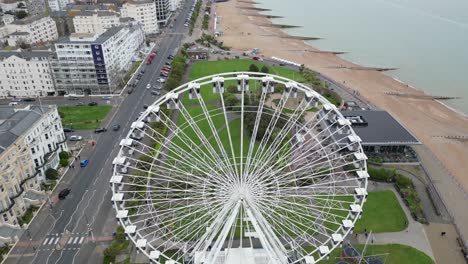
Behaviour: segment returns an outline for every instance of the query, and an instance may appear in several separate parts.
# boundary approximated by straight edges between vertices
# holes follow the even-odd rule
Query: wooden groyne
[[[253,1],[239,0],[237,1],[240,3],[255,4],[260,4],[257,2]]]
[[[313,37],[297,36],[281,36],[281,38],[285,38],[289,39],[300,40],[306,41],[319,40],[323,38]]]
[[[448,96],[436,96],[432,95],[416,94],[401,93],[395,92],[386,92],[385,94],[387,95],[403,97],[410,98],[418,99],[433,100],[443,100],[460,99],[460,97]]]
[[[269,18],[267,19],[272,19],[283,18],[283,16],[269,15],[262,14],[256,13],[246,13],[243,15],[249,16],[260,17]]]
[[[373,67],[355,66],[330,66],[327,68],[344,69],[356,70],[373,71],[377,71],[382,72],[396,70],[399,68],[391,68],[377,67]]]
[[[271,9],[259,8],[255,7],[241,6],[236,6],[237,8],[245,10],[252,10],[261,12],[266,11],[272,11]]]
[[[294,28],[298,28],[301,26],[290,25],[282,24],[266,23],[257,23],[259,24],[254,24],[261,27],[263,27],[278,28],[283,29]]]

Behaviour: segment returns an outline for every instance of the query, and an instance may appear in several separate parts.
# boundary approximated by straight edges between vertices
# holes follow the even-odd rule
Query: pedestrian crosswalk
[[[87,237],[87,233],[70,233],[68,234],[58,233],[56,234],[51,234],[47,235],[45,239],[42,242],[42,247],[46,248],[51,247],[55,247],[55,246],[60,244],[61,247],[75,247],[82,244],[86,241]]]

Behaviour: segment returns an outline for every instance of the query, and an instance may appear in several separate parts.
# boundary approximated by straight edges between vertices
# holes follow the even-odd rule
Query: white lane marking
[[[42,245],[46,245],[49,239],[48,236],[44,241]]]
[[[86,237],[81,237],[81,238],[78,243],[81,244],[82,244],[85,238]]]
[[[80,237],[76,237],[73,243],[74,244],[76,244],[78,242],[79,238]]]
[[[49,245],[53,244],[53,242],[55,239],[53,236],[49,241],[47,245]]]
[[[71,238],[68,240],[67,244],[71,244],[73,240],[73,237],[69,237]]]

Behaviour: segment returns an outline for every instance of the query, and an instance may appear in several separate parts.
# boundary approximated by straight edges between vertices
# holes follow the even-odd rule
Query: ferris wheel
[[[114,173],[111,179],[112,201],[118,221],[124,228],[126,236],[154,263],[232,264],[289,263],[316,263],[342,244],[362,212],[362,208],[367,196],[367,158],[363,152],[359,138],[352,129],[350,121],[344,118],[334,105],[313,89],[302,84],[276,75],[247,72],[231,72],[204,77],[185,84],[164,95],[153,103],[132,125],[127,137],[121,141],[119,154],[114,160]]]

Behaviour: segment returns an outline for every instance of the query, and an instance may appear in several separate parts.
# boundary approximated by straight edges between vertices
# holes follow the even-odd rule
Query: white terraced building
[[[156,13],[156,5],[154,1],[150,0],[140,0],[142,1],[134,0],[130,0],[123,4],[120,11],[122,17],[129,17],[134,19],[138,22],[142,24],[145,34],[151,34],[158,33],[159,29],[157,16]]]
[[[47,0],[48,3],[51,10],[54,11],[60,11],[65,10],[65,9],[68,3],[69,4],[75,2],[72,0]]]
[[[119,26],[111,28],[102,34],[89,34],[79,33],[71,34],[70,37],[59,41],[55,45],[56,55],[51,62],[56,88],[59,94],[83,94],[87,93],[96,94],[106,94],[114,92],[122,82],[124,77],[130,69],[132,63],[137,57],[140,50],[144,45],[145,41],[145,35],[140,24],[134,25]]]
[[[172,0],[154,0],[154,1],[156,5],[156,16],[159,24],[162,25],[166,25],[172,13],[171,12],[171,4]]]
[[[83,11],[76,15],[73,19],[73,24],[75,29],[75,33],[93,33],[100,34],[104,32],[108,29],[112,27],[119,26],[120,24],[120,19],[118,14],[113,12],[107,11],[95,12],[87,11]]]
[[[68,151],[63,130],[56,106],[48,106],[42,108],[38,106],[27,106],[23,109],[18,109],[4,106],[0,108],[0,191],[0,227],[5,224],[12,225],[18,225],[17,218],[23,214],[29,205],[36,205],[41,202],[37,200],[37,196],[40,195],[40,183],[46,180],[44,173],[48,168],[57,168],[59,163],[59,157],[58,153],[62,151]]]
[[[51,73],[49,61],[50,51],[19,51],[0,51],[0,97],[27,97],[48,96],[55,95],[55,88]]]
[[[50,42],[54,41],[58,39],[58,34],[56,24],[52,18],[48,16],[32,16],[20,20],[16,20],[9,24],[3,27],[5,32],[5,29],[8,34],[12,34],[12,36],[7,35],[3,39],[3,41],[7,40],[9,45],[12,46],[16,45],[16,42],[21,38],[25,42],[31,44]],[[19,32],[23,36],[17,37]]]

